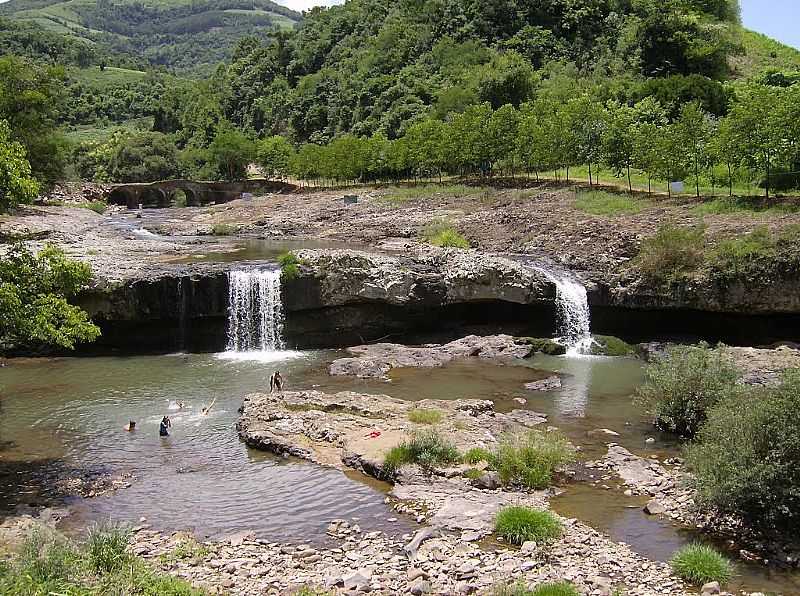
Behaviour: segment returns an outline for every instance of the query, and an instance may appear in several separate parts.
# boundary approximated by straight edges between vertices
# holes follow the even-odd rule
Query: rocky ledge
[[[393,368],[433,368],[440,367],[454,360],[475,357],[499,362],[530,357],[536,349],[528,343],[522,343],[507,335],[487,336],[483,337],[471,335],[446,344],[429,344],[421,346],[406,346],[401,344],[381,343],[350,347],[346,349],[353,357],[336,359],[329,367],[330,374],[336,376],[355,376],[360,378],[383,377]]]
[[[288,308],[295,311],[369,302],[379,302],[397,306],[438,306],[471,302],[501,301],[519,304],[531,304],[552,302],[555,296],[555,285],[543,273],[507,258],[491,256],[473,251],[428,248],[408,255],[391,255],[349,250],[302,250],[295,253],[300,261],[299,274],[287,286],[287,290],[295,299],[289,300]]]
[[[497,413],[491,400],[424,400],[412,402],[383,395],[372,395],[349,392],[329,394],[318,391],[297,391],[278,394],[252,394],[245,398],[237,426],[240,437],[250,446],[277,454],[294,456],[337,468],[351,467],[378,478],[383,478],[383,460],[388,451],[408,438],[412,432],[423,427],[409,421],[408,416],[413,409],[432,409],[440,412],[442,420],[436,427],[437,432],[463,450],[478,446],[490,447],[502,433],[536,426],[546,422],[546,416],[527,410],[514,410],[509,413]],[[462,470],[457,469],[452,471],[442,470],[442,474],[459,474]]]

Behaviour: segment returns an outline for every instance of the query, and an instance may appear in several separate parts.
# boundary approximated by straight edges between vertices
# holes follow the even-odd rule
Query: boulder
[[[562,382],[559,376],[553,375],[541,380],[528,383],[524,386],[527,390],[534,391],[547,392],[556,390],[562,388]]]

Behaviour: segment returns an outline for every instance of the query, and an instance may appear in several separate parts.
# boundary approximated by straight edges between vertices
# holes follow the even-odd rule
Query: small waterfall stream
[[[572,277],[545,269],[537,265],[535,268],[553,282],[556,287],[556,305],[559,319],[558,340],[567,346],[567,354],[571,356],[583,355],[589,353],[592,343],[590,312],[588,302],[587,290],[579,281]]]
[[[282,335],[284,318],[281,296],[280,269],[240,269],[229,272],[228,338],[227,351],[232,352],[274,352],[283,350],[285,346]]]

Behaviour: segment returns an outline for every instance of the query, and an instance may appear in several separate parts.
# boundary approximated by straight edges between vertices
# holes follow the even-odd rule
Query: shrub
[[[119,570],[128,560],[129,556],[126,550],[130,540],[130,532],[124,528],[113,526],[98,526],[90,530],[87,546],[88,561],[94,571],[109,573]]]
[[[463,459],[464,463],[473,465],[482,461],[489,462],[493,461],[493,455],[489,451],[484,448],[478,447],[471,448],[464,454]]]
[[[709,582],[716,581],[723,584],[730,580],[732,572],[731,563],[722,555],[712,548],[704,545],[692,544],[681,548],[673,556],[670,562],[674,574],[692,584],[699,586]]]
[[[580,594],[573,584],[566,582],[554,582],[536,586],[532,592],[532,596],[580,596]]]
[[[495,519],[495,533],[511,544],[520,545],[527,541],[533,541],[539,543],[548,543],[560,537],[562,532],[562,525],[558,518],[548,511],[537,510],[522,506],[508,506],[498,512]]]
[[[628,215],[640,213],[645,207],[650,205],[647,201],[638,200],[629,195],[616,194],[604,191],[579,191],[576,196],[576,209],[592,215],[603,216],[609,216]]]
[[[645,278],[661,283],[677,280],[696,270],[704,262],[705,236],[703,227],[684,228],[669,225],[660,227],[654,236],[643,241],[642,248],[637,260],[638,269]]]
[[[758,390],[751,390],[750,394],[731,397],[720,403],[709,412],[707,422],[692,445],[687,448],[687,465],[694,472],[698,504],[739,518],[749,525],[768,532],[777,531],[790,535],[800,533],[800,416],[800,372],[795,371],[787,374],[780,386]]]
[[[708,410],[727,396],[735,392],[739,373],[731,359],[727,356],[722,348],[712,349],[706,344],[695,346],[683,346],[671,348],[664,356],[650,363],[645,370],[645,382],[637,391],[637,401],[645,406],[654,419],[655,427],[686,437],[694,437],[706,419]]]
[[[469,249],[470,245],[466,238],[462,235],[450,225],[444,222],[434,222],[425,227],[423,234],[424,239],[432,245],[442,247],[450,247],[464,249]]]
[[[531,489],[544,489],[552,483],[553,474],[557,468],[574,461],[574,448],[560,432],[549,432],[533,430],[523,434],[508,435],[502,438],[489,463],[498,473],[503,484],[516,484]]]
[[[414,463],[419,465],[428,473],[437,465],[457,462],[461,459],[458,451],[453,445],[433,430],[413,432],[409,440],[391,449],[385,457],[383,467],[383,476],[392,477],[400,466]]]
[[[234,234],[236,230],[234,226],[224,223],[213,224],[211,231],[212,235],[219,236],[229,236]]]
[[[443,419],[443,414],[441,411],[434,409],[414,408],[408,412],[408,418],[410,422],[417,424],[426,424],[431,425],[438,424]]]
[[[283,252],[278,257],[278,262],[281,267],[281,276],[284,281],[289,281],[298,277],[300,272],[298,267],[303,263],[293,252]]]

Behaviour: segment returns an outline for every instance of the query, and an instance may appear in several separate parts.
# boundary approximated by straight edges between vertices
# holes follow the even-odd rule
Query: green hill
[[[174,72],[201,75],[209,72],[219,62],[229,59],[236,43],[241,37],[251,35],[266,39],[275,30],[292,28],[300,21],[300,15],[269,0],[11,0],[0,5],[0,16],[35,23],[47,31],[106,48],[109,52],[142,58],[151,65],[164,67]]]
[[[741,35],[742,54],[731,57],[730,61],[735,75],[742,78],[748,78],[760,75],[767,70],[790,71],[800,71],[800,50],[793,48],[760,33],[743,29]]]

